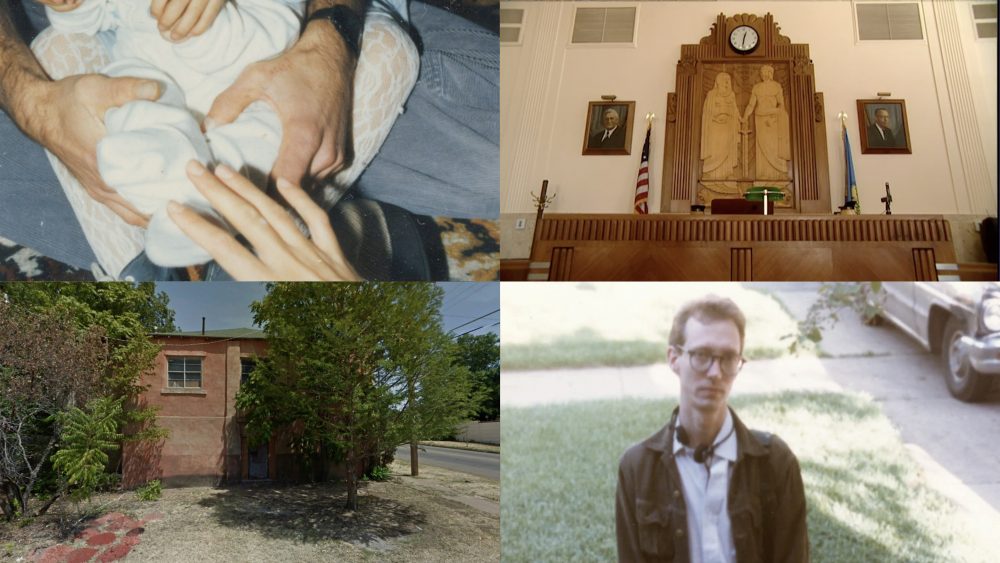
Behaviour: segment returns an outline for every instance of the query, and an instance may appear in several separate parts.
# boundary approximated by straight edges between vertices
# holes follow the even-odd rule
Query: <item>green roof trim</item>
[[[232,328],[234,329],[210,330],[206,330],[203,335],[201,331],[167,332],[155,332],[152,336],[179,337],[187,337],[198,338],[203,337],[208,338],[231,339],[249,339],[266,340],[266,334],[262,330],[251,328]]]

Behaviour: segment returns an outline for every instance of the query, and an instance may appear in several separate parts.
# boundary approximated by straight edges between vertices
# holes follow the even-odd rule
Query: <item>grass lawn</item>
[[[789,443],[801,463],[807,498],[811,552],[813,562],[872,561],[939,562],[943,561],[992,561],[988,548],[966,529],[968,524],[946,499],[927,488],[889,421],[869,398],[854,394],[785,392],[777,394],[742,396],[731,401],[739,416],[750,426],[775,432]],[[614,501],[618,459],[628,446],[646,437],[665,425],[675,401],[618,400],[504,409],[501,529],[501,550],[504,561],[612,561],[617,556],[614,535]]]
[[[652,364],[665,361],[667,341],[673,315],[684,302],[711,292],[734,299],[747,316],[747,337],[745,355],[748,359],[776,358],[786,354],[791,340],[782,338],[795,333],[797,326],[785,307],[771,296],[734,284],[677,283],[668,285],[637,283],[562,283],[558,284],[512,284],[501,291],[501,306],[504,322],[501,328],[501,364],[503,370],[543,369],[607,366],[622,367]]]

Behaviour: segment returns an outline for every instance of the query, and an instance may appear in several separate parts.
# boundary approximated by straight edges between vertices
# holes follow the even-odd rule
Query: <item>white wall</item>
[[[501,441],[501,425],[500,421],[488,422],[478,422],[470,421],[461,425],[456,434],[456,440],[461,441],[488,444],[500,445]]]
[[[718,13],[772,13],[783,34],[794,43],[808,43],[814,64],[817,90],[825,95],[832,207],[843,202],[844,162],[838,113],[846,111],[862,206],[866,214],[879,211],[886,180],[893,186],[894,213],[996,213],[996,62],[996,40],[975,40],[968,1],[958,0],[952,7],[957,13],[965,63],[984,156],[977,161],[958,154],[953,113],[970,104],[950,100],[945,82],[956,74],[943,64],[930,0],[923,0],[925,40],[860,42],[856,38],[852,0],[809,1],[639,2],[637,17],[639,23],[634,46],[569,45],[575,6],[626,5],[620,2],[502,2],[502,6],[525,9],[522,45],[501,45],[501,213],[532,212],[531,192],[538,193],[543,179],[549,179],[549,192],[558,194],[549,212],[630,213],[635,180],[645,129],[641,116],[654,111],[650,209],[659,209],[666,97],[673,90],[681,44],[694,44],[707,35]],[[892,91],[892,97],[905,99],[913,155],[861,155],[856,99],[874,98],[877,91]],[[616,94],[619,100],[636,100],[631,156],[581,156],[586,102],[599,99],[602,94]],[[970,192],[992,196],[992,209],[981,209],[984,197],[972,198]],[[969,174],[976,165],[984,174]]]

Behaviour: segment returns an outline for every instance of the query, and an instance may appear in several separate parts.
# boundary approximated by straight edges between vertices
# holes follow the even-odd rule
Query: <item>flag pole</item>
[[[633,209],[635,214],[648,214],[649,169],[649,161],[650,143],[652,122],[655,117],[654,113],[651,112],[646,114],[647,126],[647,130],[643,147],[636,183]]]
[[[847,118],[846,112],[840,112],[838,115],[841,121],[842,129],[842,135],[845,157],[845,204],[841,209],[843,214],[853,213],[860,214],[861,212],[860,202],[857,196],[857,185],[847,128],[846,124]]]

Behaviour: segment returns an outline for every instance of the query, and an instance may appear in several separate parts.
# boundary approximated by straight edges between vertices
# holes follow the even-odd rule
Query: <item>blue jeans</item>
[[[414,1],[410,7],[410,21],[420,35],[424,46],[420,59],[420,76],[406,104],[406,111],[398,118],[380,152],[358,180],[357,188],[363,196],[397,205],[416,213],[468,218],[497,218],[499,214],[499,41],[497,35],[449,12]]]
[[[410,7],[410,20],[422,38],[421,74],[403,113],[396,122],[380,152],[358,181],[357,190],[365,197],[391,203],[418,214],[459,217],[497,218],[499,210],[499,45],[497,35],[443,10],[415,2]],[[20,132],[7,116],[0,111],[0,236],[34,249],[47,256],[76,267],[88,268],[96,259],[42,149]],[[23,0],[31,23],[40,27],[44,15],[39,4]]]

